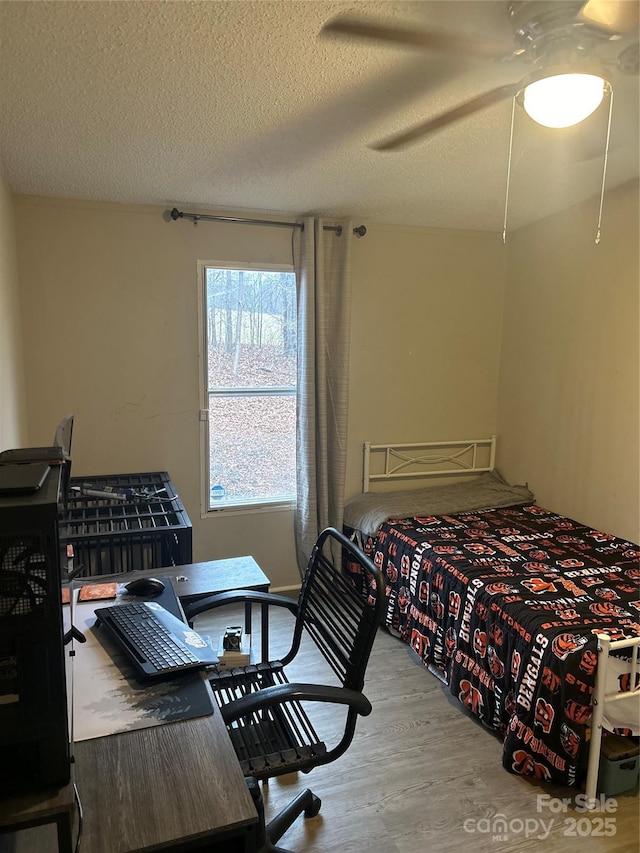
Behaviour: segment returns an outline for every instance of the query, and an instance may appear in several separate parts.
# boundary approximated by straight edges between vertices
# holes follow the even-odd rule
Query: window
[[[295,275],[291,268],[245,268],[200,264],[204,296],[202,373],[204,395],[202,419],[207,426],[204,443],[208,510],[293,502],[295,497],[296,349],[296,298]]]

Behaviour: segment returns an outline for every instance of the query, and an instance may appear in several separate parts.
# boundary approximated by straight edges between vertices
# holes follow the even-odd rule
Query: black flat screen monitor
[[[61,481],[63,502],[66,508],[69,494],[71,471],[71,447],[73,431],[74,415],[70,414],[63,418],[56,429],[54,437],[54,445],[62,448],[64,459],[64,468]]]
[[[67,415],[60,423],[56,429],[53,442],[54,446],[61,447],[66,457],[70,458],[71,454],[71,446],[73,430],[74,415]]]

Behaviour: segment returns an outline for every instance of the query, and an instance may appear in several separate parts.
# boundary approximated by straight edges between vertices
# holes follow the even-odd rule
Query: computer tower
[[[61,499],[61,466],[52,466],[46,480],[40,489],[30,495],[0,495],[0,756],[0,793],[31,791],[65,784],[70,779],[70,751],[67,709],[58,530],[59,503]]]

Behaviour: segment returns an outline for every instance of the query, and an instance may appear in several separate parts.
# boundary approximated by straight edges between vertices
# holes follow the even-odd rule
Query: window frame
[[[258,501],[249,503],[211,508],[209,504],[210,484],[209,480],[210,458],[209,392],[208,381],[207,298],[206,268],[253,271],[296,273],[293,264],[279,263],[281,264],[230,261],[198,260],[197,265],[198,289],[198,359],[200,446],[201,518],[219,517],[223,515],[237,515],[284,511],[291,511],[295,508],[296,498]],[[298,391],[296,384],[292,395],[297,401]],[[256,391],[246,392],[248,396],[260,396]],[[270,387],[264,391],[273,394],[277,389]]]

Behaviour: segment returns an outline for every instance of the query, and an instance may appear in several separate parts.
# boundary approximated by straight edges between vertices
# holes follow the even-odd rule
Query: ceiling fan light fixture
[[[520,92],[523,107],[529,116],[539,124],[552,128],[565,128],[578,124],[592,114],[600,105],[609,86],[604,77],[596,73],[574,72],[546,73],[528,83]]]

